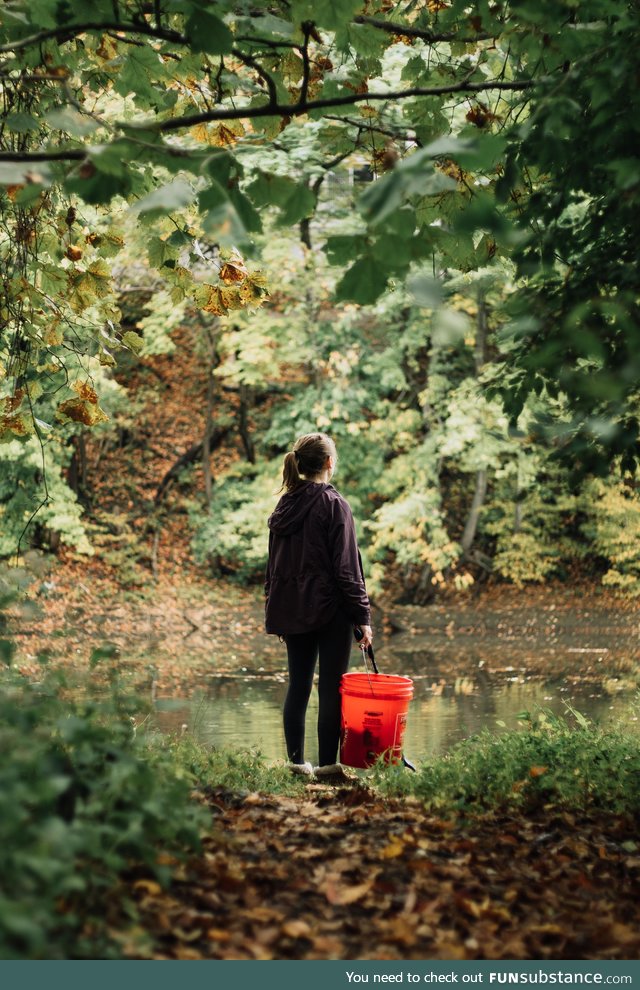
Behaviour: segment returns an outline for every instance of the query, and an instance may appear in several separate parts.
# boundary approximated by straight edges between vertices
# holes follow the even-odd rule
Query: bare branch
[[[310,77],[309,41],[312,25],[305,21],[302,26],[304,37],[304,42],[301,51],[303,62],[303,72],[301,86],[299,103],[302,105],[306,104],[307,100]]]
[[[24,38],[0,45],[0,53],[9,53],[36,45],[49,39],[66,40],[89,31],[113,31],[131,34],[139,34],[183,45],[190,45],[190,39],[176,31],[165,29],[141,22],[130,23],[113,21],[96,21],[62,26],[42,31]]]
[[[270,104],[253,107],[219,109],[210,113],[190,115],[169,119],[156,125],[156,129],[161,132],[178,130],[214,120],[259,118],[265,116],[280,115],[284,117],[300,116],[313,110],[354,105],[361,102],[401,100],[421,96],[436,96],[462,92],[470,93],[497,90],[522,91],[532,88],[536,83],[531,79],[515,81],[503,81],[489,80],[482,82],[472,83],[465,79],[458,83],[431,87],[416,87],[403,90],[380,93],[357,93],[309,101],[305,103],[281,104],[274,106]],[[154,124],[148,124],[150,129],[154,129]]]
[[[398,140],[406,141],[421,147],[422,145],[414,132],[410,131],[402,131],[371,124],[371,121],[364,121],[344,116],[325,114],[324,120],[331,120],[361,129],[366,126],[366,131],[373,131],[387,137]]]
[[[145,124],[145,129],[165,133],[180,130],[214,121],[259,118],[269,116],[293,117],[303,115],[313,110],[350,106],[363,102],[401,100],[418,96],[434,96],[455,93],[473,93],[498,90],[507,91],[527,91],[535,85],[534,80],[528,79],[516,81],[492,80],[474,83],[465,79],[457,83],[433,87],[418,87],[380,93],[349,94],[349,95],[289,104],[274,104],[270,102],[257,107],[246,107],[219,109],[169,119],[156,124],[151,121]],[[0,151],[0,161],[47,161],[80,160],[88,156],[82,149],[57,150],[25,153]],[[188,149],[165,148],[166,154],[189,155]],[[126,126],[130,130],[132,125],[129,121]]]
[[[231,54],[240,60],[247,66],[254,69],[257,73],[265,82],[267,86],[269,94],[270,106],[276,107],[278,102],[278,96],[275,82],[272,76],[261,66],[259,62],[250,55],[243,52],[236,48],[232,48]]]
[[[465,44],[470,44],[480,41],[493,40],[495,35],[488,33],[477,33],[470,37],[461,37],[455,32],[436,33],[426,29],[416,28],[401,23],[387,21],[363,15],[354,17],[354,23],[361,25],[366,25],[396,36],[420,39],[430,43],[447,42],[453,41]]]

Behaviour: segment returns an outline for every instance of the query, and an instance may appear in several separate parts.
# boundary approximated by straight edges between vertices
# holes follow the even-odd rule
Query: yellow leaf
[[[381,858],[386,859],[398,857],[404,852],[405,845],[398,837],[394,837],[389,844],[388,844],[381,849],[380,854]]]
[[[354,903],[362,898],[371,891],[374,880],[373,878],[366,882],[361,884],[349,886],[342,883],[336,875],[330,875],[322,888],[325,895],[330,904],[343,906]]]
[[[33,431],[33,425],[30,417],[26,414],[16,414],[0,416],[0,439],[4,442],[9,441],[18,436],[29,436]]]
[[[230,284],[242,281],[247,274],[244,264],[240,263],[226,262],[220,269],[219,278],[226,284]]]
[[[204,294],[199,291],[196,296],[196,302],[204,311],[219,316],[227,315],[227,310],[222,300],[220,288],[206,284],[200,288],[208,290]]]
[[[88,426],[93,426],[100,422],[107,421],[108,417],[100,407],[99,405],[78,398],[66,400],[58,406],[57,415],[58,418],[66,418],[76,422],[80,422]]]
[[[71,387],[83,401],[87,401],[93,404],[98,404],[98,397],[96,392],[92,385],[87,381],[82,382],[78,380],[72,383]]]
[[[201,123],[190,128],[189,132],[195,139],[204,143],[209,143],[209,130],[206,124]]]
[[[283,924],[282,929],[283,934],[291,938],[309,937],[311,934],[311,928],[307,921],[300,919],[294,919]]]
[[[114,39],[107,35],[103,35],[101,38],[100,44],[96,51],[96,55],[105,60],[110,60],[117,55],[117,45]]]
[[[62,344],[64,339],[63,332],[61,328],[59,319],[55,319],[50,324],[46,326],[43,332],[43,341],[48,346],[56,346]]]
[[[162,894],[162,889],[159,883],[145,879],[141,879],[134,882],[133,887],[135,890],[148,895],[154,896],[158,896]]]
[[[244,305],[244,301],[237,287],[221,287],[218,291],[221,304],[224,308],[233,310],[242,309]]]
[[[241,123],[234,121],[228,121],[220,124],[210,132],[208,140],[211,145],[218,147],[224,147],[232,145],[236,143],[237,139],[245,134],[245,130]]]

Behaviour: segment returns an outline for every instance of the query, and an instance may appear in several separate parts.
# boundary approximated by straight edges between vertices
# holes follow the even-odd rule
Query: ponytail
[[[294,444],[293,449],[285,455],[283,466],[283,482],[279,492],[285,491],[290,493],[296,490],[307,479],[312,479],[322,472],[328,457],[332,457],[337,461],[337,455],[335,445],[332,439],[323,433],[312,433],[299,437]]]
[[[285,455],[283,467],[283,482],[279,491],[286,490],[288,493],[294,491],[303,481],[298,468],[298,460],[295,452],[290,451]]]

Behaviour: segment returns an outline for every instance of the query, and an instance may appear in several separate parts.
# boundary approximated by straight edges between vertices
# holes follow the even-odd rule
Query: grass
[[[446,754],[421,762],[414,774],[400,765],[387,765],[381,761],[367,772],[358,771],[361,782],[386,797],[412,796],[424,802],[426,808],[439,812],[484,811],[506,809],[527,811],[550,803],[571,810],[604,809],[620,814],[640,812],[640,740],[621,725],[602,727],[568,706],[564,717],[543,709],[521,715],[521,728],[498,735],[486,730],[462,742]],[[232,751],[212,749],[197,742],[188,732],[176,738],[153,734],[149,745],[158,748],[194,780],[197,786],[243,792],[255,791],[267,794],[299,795],[304,793],[306,779],[292,776],[285,766],[271,764],[258,750]]]
[[[530,809],[548,804],[554,804],[572,810],[605,809],[615,813],[637,813],[640,809],[640,740],[620,726],[601,727],[567,705],[567,715],[559,716],[545,709],[532,713],[522,713],[522,728],[499,735],[484,731],[455,746],[448,754],[423,762],[416,774],[409,774],[400,767],[379,765],[372,770],[373,785],[386,795],[415,795],[431,809],[466,810]]]

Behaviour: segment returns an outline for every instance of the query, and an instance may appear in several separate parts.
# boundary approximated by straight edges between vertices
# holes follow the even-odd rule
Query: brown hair
[[[285,455],[283,467],[283,482],[280,491],[293,492],[306,480],[311,479],[323,472],[328,457],[333,457],[337,461],[337,454],[334,441],[324,433],[311,433],[299,437],[295,442],[292,449]]]

